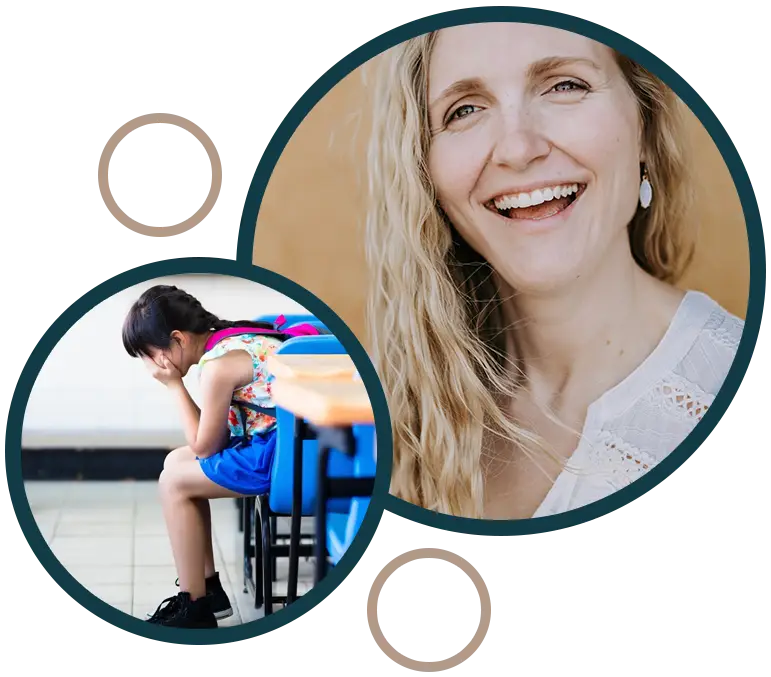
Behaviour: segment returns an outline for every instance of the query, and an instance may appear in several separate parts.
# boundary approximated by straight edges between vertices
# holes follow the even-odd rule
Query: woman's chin
[[[567,289],[581,277],[579,266],[547,265],[534,266],[529,262],[508,271],[499,269],[500,274],[517,294],[521,294],[538,296],[555,294]]]

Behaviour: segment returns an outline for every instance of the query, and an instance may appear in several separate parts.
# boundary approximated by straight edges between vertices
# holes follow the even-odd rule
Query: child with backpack
[[[131,308],[123,325],[123,345],[130,356],[142,358],[153,377],[165,386],[177,403],[187,444],[167,454],[159,481],[160,496],[178,575],[180,593],[163,601],[147,622],[168,626],[188,628],[217,628],[217,620],[232,615],[232,607],[214,566],[209,499],[251,496],[267,493],[270,485],[270,469],[276,442],[276,425],[265,360],[287,339],[297,335],[321,333],[314,327],[306,324],[280,332],[282,317],[274,325],[248,321],[228,322],[205,310],[197,299],[175,286],[158,285],[144,292]],[[181,380],[195,364],[199,369],[201,405],[199,409]]]

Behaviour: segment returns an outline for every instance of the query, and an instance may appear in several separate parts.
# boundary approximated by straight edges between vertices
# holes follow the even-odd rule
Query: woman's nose
[[[549,154],[550,144],[541,130],[537,114],[526,107],[511,107],[502,111],[498,122],[491,159],[494,164],[506,166],[519,171],[524,170],[531,162]]]

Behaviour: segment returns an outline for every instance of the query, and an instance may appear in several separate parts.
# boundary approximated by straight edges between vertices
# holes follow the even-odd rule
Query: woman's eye
[[[467,117],[472,113],[479,109],[479,107],[470,104],[466,104],[459,107],[453,111],[448,119],[448,123],[449,122]]]
[[[566,80],[557,84],[549,90],[549,92],[564,93],[574,93],[578,91],[588,91],[588,87],[576,81]]]

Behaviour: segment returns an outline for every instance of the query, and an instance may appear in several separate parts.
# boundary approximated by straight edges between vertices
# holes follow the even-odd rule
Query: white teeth
[[[556,198],[559,199],[575,193],[579,190],[579,184],[575,183],[568,185],[559,185],[535,190],[530,193],[521,193],[512,195],[508,195],[494,200],[495,207],[500,210],[506,210],[514,208],[520,208],[538,205]]]

